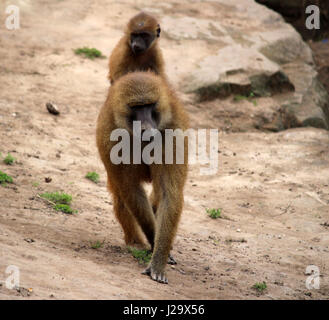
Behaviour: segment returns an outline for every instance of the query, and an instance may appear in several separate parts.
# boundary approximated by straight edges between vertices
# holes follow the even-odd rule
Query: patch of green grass
[[[249,96],[241,95],[235,95],[233,100],[239,102],[237,101],[248,100],[250,103],[251,101],[254,105],[255,106],[257,105],[257,101],[254,99],[253,99],[255,96],[256,95],[252,92],[250,92]]]
[[[16,159],[15,159],[9,152],[5,158],[4,158],[3,162],[8,165],[12,165],[14,163]]]
[[[69,205],[63,204],[57,204],[53,207],[56,211],[60,211],[67,214],[72,214],[77,212],[77,210],[73,210]]]
[[[212,219],[216,219],[221,218],[221,209],[216,209],[212,208],[214,209],[206,209],[206,211],[208,214]]]
[[[267,288],[266,282],[264,280],[263,282],[258,282],[256,283],[251,287],[260,293],[263,293]]]
[[[44,193],[40,195],[42,197],[56,204],[64,204],[68,205],[70,204],[72,200],[72,196],[65,193],[53,192],[55,193]]]
[[[152,256],[152,252],[148,250],[144,249],[137,249],[132,247],[128,247],[128,250],[132,255],[135,259],[137,259],[140,264],[146,264],[150,262]]]
[[[86,176],[84,177],[86,178],[94,182],[94,183],[98,183],[99,181],[99,174],[98,174],[95,172],[88,172]]]
[[[39,182],[32,182],[32,186],[34,187],[38,187],[39,186]]]
[[[104,242],[105,241],[101,242],[98,240],[95,242],[91,243],[91,248],[94,249],[98,249],[102,247],[104,243]]]
[[[85,47],[81,48],[78,48],[74,50],[75,54],[80,55],[82,55],[89,59],[92,59],[99,58],[103,57],[102,52],[96,49],[97,48],[92,48]]]
[[[65,193],[53,192],[55,193],[44,193],[39,196],[49,201],[53,206],[53,207],[56,211],[60,211],[64,213],[70,214],[78,212],[76,211],[78,210],[73,210],[70,206],[70,204],[72,200],[72,196]]]
[[[5,173],[1,171],[0,172],[0,185],[5,186],[6,186],[7,183],[13,183],[13,178]]]

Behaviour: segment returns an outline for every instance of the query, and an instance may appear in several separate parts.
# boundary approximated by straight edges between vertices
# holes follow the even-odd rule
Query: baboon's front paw
[[[168,284],[168,280],[166,276],[164,271],[160,272],[155,271],[152,266],[148,266],[142,273],[142,274],[149,275],[151,278],[153,280],[161,283]]]

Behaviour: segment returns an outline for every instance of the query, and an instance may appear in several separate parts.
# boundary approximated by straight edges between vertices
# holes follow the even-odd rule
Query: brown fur
[[[186,114],[172,89],[166,84],[165,80],[151,72],[135,72],[122,77],[110,87],[107,99],[99,114],[97,124],[97,146],[108,175],[108,189],[113,194],[115,215],[123,228],[126,244],[142,243],[142,230],[154,251],[149,267],[144,271],[157,281],[167,283],[164,271],[168,256],[172,245],[183,206],[183,189],[187,174],[187,141],[185,141],[184,152],[185,164],[122,164],[116,165],[111,162],[110,157],[111,148],[118,142],[110,140],[110,135],[113,130],[119,128],[125,128],[130,131],[127,124],[127,118],[129,114],[129,105],[137,103],[158,103],[157,107],[161,115],[161,119],[157,130],[180,128],[184,130],[188,128],[188,119]],[[151,181],[153,185],[152,200],[148,199],[141,183]],[[164,156],[164,133],[163,136],[163,158]],[[174,144],[174,160],[176,147]],[[156,216],[153,211],[152,206],[156,211]]]
[[[138,56],[134,55],[129,44],[131,33],[143,31],[147,31],[155,35],[156,35],[156,30],[159,25],[157,20],[152,16],[146,13],[142,12],[132,18],[127,25],[124,35],[113,50],[109,62],[109,69],[110,69],[108,77],[112,85],[118,78],[129,72],[138,71],[146,71],[150,70],[165,77],[164,67],[164,63],[161,51],[158,45],[158,38],[156,37],[146,52]]]

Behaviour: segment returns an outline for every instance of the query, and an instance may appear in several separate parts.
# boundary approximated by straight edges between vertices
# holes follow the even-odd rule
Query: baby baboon
[[[108,175],[108,188],[113,197],[115,215],[123,228],[126,244],[143,243],[142,230],[150,244],[153,251],[152,259],[144,273],[149,275],[154,280],[164,283],[168,282],[164,271],[176,232],[183,205],[183,189],[187,174],[187,160],[188,152],[187,141],[182,145],[175,140],[172,150],[174,160],[178,152],[184,155],[184,159],[181,163],[165,164],[165,129],[179,129],[186,130],[188,126],[188,118],[174,91],[167,85],[165,80],[151,72],[133,72],[121,77],[110,87],[107,99],[99,114],[97,124],[97,146]],[[118,142],[110,139],[111,134],[116,129],[126,129],[130,143],[135,137],[133,127],[139,121],[142,133],[148,130],[156,130],[161,133],[160,140],[162,162],[147,164],[142,160],[139,165],[133,163],[132,145],[130,146],[129,157],[129,163],[114,164],[110,156],[112,149]],[[142,184],[144,182],[152,182],[153,188],[151,202],[148,198]],[[142,143],[141,149],[146,148]],[[155,215],[152,207],[157,211]]]
[[[150,70],[160,75],[164,76],[164,64],[160,48],[158,46],[158,39],[160,36],[160,26],[157,20],[152,16],[146,13],[142,12],[132,18],[126,27],[125,34],[114,49],[110,57],[109,66],[109,78],[112,84],[120,77],[129,72],[138,71],[146,71]]]

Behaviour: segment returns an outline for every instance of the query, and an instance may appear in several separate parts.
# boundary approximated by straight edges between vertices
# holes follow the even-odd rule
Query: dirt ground
[[[127,252],[120,227],[114,218],[111,200],[106,189],[106,175],[95,146],[95,121],[109,86],[107,79],[107,59],[88,60],[75,55],[71,49],[87,45],[95,46],[108,56],[121,31],[109,33],[100,27],[98,13],[103,11],[100,1],[92,1],[93,5],[81,7],[76,0],[68,2],[37,0],[38,11],[22,17],[20,31],[9,32],[0,24],[0,149],[3,157],[9,152],[18,160],[11,167],[0,161],[0,169],[13,177],[14,183],[0,188],[0,299],[329,299],[329,136],[326,130],[310,128],[293,129],[277,133],[262,132],[253,129],[234,132],[225,129],[225,123],[219,120],[223,113],[243,126],[244,121],[238,108],[256,108],[247,100],[227,108],[228,101],[215,101],[210,104],[193,104],[191,98],[181,94],[194,127],[220,128],[219,172],[211,176],[200,175],[198,165],[191,166],[185,192],[185,205],[173,252],[178,264],[167,267],[169,285],[158,284],[142,274],[143,267]],[[73,195],[72,207],[79,212],[72,215],[56,212],[37,194],[53,191],[62,191]],[[20,269],[20,290],[5,289],[6,269],[11,264]],[[305,272],[308,265],[316,265],[320,271],[320,289],[307,289],[305,283],[308,276]],[[222,208],[223,219],[212,220],[206,214],[206,208]],[[52,100],[60,107],[61,115],[56,117],[47,112],[45,104]],[[100,172],[100,183],[96,184],[84,178],[88,171]],[[252,289],[254,283],[266,281],[267,289],[261,294]],[[93,249],[90,244],[98,240],[104,244],[100,249]],[[52,177],[51,183],[45,183],[45,177]],[[258,100],[257,108],[261,108],[262,100]]]

